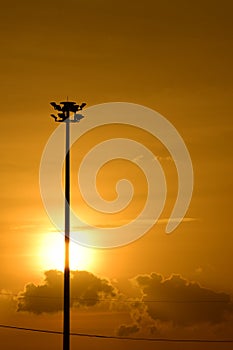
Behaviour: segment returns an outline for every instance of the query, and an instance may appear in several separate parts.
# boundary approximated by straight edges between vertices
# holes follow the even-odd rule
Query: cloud
[[[119,336],[123,336],[128,335],[132,333],[140,332],[141,334],[149,336],[157,332],[157,328],[156,323],[149,315],[147,311],[147,307],[145,303],[140,300],[135,300],[134,302],[130,302],[128,306],[129,306],[129,310],[132,321],[132,324],[126,325],[122,325],[117,329],[117,333]],[[124,334],[127,332],[128,330],[128,334]]]
[[[157,155],[157,159],[160,161],[165,161],[174,162],[173,158],[170,156],[164,156],[164,157]]]
[[[187,336],[192,337],[194,330],[200,336],[204,336],[209,332],[210,335],[219,333],[221,335],[221,330],[230,328],[232,326],[233,314],[233,305],[228,294],[224,293],[219,293],[201,286],[198,283],[189,281],[178,275],[173,275],[166,279],[162,275],[155,273],[144,275],[139,275],[131,280],[132,284],[137,286],[141,292],[141,296],[135,298],[135,301],[128,304],[130,314],[132,323],[127,325],[123,324],[117,328],[117,334],[122,336],[130,334],[131,330],[138,335],[149,336],[168,336],[175,337],[180,331],[183,337],[184,331]]]
[[[88,271],[73,271],[71,275],[71,307],[92,307],[92,312],[106,311],[123,313],[131,318],[129,325],[119,321],[116,331],[118,336],[127,336],[134,334],[138,336],[157,337],[169,336],[173,337],[180,336],[191,337],[195,336],[200,337],[219,337],[230,336],[233,323],[233,305],[229,294],[212,290],[202,286],[195,282],[187,280],[180,275],[172,275],[166,278],[159,274],[155,273],[139,275],[129,281],[123,280],[110,282],[106,279],[98,277]],[[25,287],[24,291],[20,293],[17,299],[17,305],[18,311],[30,312],[35,314],[48,313],[54,313],[63,310],[63,273],[55,270],[46,271],[44,281],[40,284],[29,283]]]
[[[135,324],[133,325],[124,325],[124,324],[120,326],[117,332],[117,335],[120,336],[128,336],[139,331],[140,328]]]
[[[12,313],[15,311],[16,303],[15,296],[10,291],[2,289],[1,291],[0,289],[0,305],[1,315],[3,315],[7,314]]]
[[[158,219],[157,223],[162,224],[170,222],[179,222],[181,221],[182,223],[186,222],[184,223],[194,222],[192,221],[197,221],[200,219],[188,217],[183,217],[185,218],[170,218]]]
[[[30,283],[25,286],[25,290],[18,296],[18,307],[17,311],[24,311],[31,312],[36,314],[57,312],[62,310],[63,306],[63,302],[62,298],[63,292],[63,273],[55,270],[45,271],[45,279],[43,284],[39,285],[35,285],[34,283]],[[100,278],[86,271],[73,271],[71,274],[71,307],[88,306],[95,306],[103,297],[108,298],[115,297],[115,291],[113,286],[105,279]]]
[[[76,237],[76,231],[91,231],[96,229],[96,227],[97,227],[104,230],[104,229],[115,228],[115,227],[127,225],[128,223],[132,221],[132,218],[127,219],[115,219],[117,220],[112,219],[110,223],[105,223],[97,221],[91,224],[92,225],[73,226],[72,228],[71,237],[73,231],[73,238],[75,241]],[[146,218],[140,218],[142,219],[135,218],[133,218],[137,220],[137,225],[142,227],[142,229],[143,229],[145,225],[154,225],[154,224],[158,225],[163,225],[169,223],[167,222],[181,223],[179,224],[186,223],[192,223],[196,221],[200,221],[200,218],[188,217],[179,218],[181,217],[171,218],[167,217],[163,218],[159,218],[155,224],[155,220],[148,217]]]
[[[219,293],[206,288],[202,287],[196,282],[191,282],[183,278],[179,275],[173,275],[169,278],[165,279],[160,275],[152,272],[150,275],[145,275],[137,276],[135,280],[142,292],[142,300],[147,306],[148,315],[155,320],[159,320],[163,322],[173,322],[174,325],[188,326],[203,323],[217,324],[225,321],[229,315],[233,312],[233,307],[229,295],[225,293]]]
[[[144,158],[145,157],[141,154],[142,155],[139,155],[131,160],[133,161],[131,162],[137,162]]]
[[[79,305],[92,306],[99,302],[101,298],[113,297],[117,294],[110,282],[105,279],[100,278],[89,272],[85,271],[73,271],[72,274],[71,293],[71,297],[74,298],[73,305]]]

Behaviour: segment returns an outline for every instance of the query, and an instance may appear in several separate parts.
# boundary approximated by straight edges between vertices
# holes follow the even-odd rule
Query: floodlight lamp
[[[55,103],[57,102],[52,102],[50,104],[55,108],[53,109],[57,110],[61,111],[61,106],[57,104]]]
[[[86,106],[86,103],[83,103],[79,106],[81,110],[82,109]]]

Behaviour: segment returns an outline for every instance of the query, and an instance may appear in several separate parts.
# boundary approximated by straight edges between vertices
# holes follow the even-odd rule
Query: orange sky
[[[126,134],[153,148],[159,157],[167,177],[169,191],[167,204],[158,224],[139,240],[125,247],[115,249],[85,251],[91,262],[85,267],[96,275],[122,281],[143,274],[158,273],[167,278],[173,274],[178,274],[188,281],[195,281],[214,291],[220,291],[233,295],[232,278],[232,217],[231,212],[232,192],[232,61],[233,57],[232,32],[232,1],[181,1],[169,2],[148,0],[142,1],[89,0],[49,1],[32,2],[11,0],[1,5],[0,23],[1,31],[1,53],[0,58],[1,80],[0,92],[1,104],[1,222],[0,244],[1,274],[0,290],[19,293],[28,282],[43,283],[43,270],[52,268],[44,263],[43,241],[47,245],[49,235],[58,237],[44,210],[39,191],[39,168],[42,152],[49,137],[57,126],[50,116],[50,101],[62,101],[68,97],[78,102],[86,101],[89,106],[105,102],[120,101],[137,103],[156,110],[164,116],[177,128],[189,149],[194,169],[195,183],[192,202],[188,211],[186,220],[169,236],[164,233],[166,223],[176,192],[176,176],[174,164],[167,159],[168,154],[158,142],[132,130],[100,130],[73,148],[73,160],[77,163],[88,142],[97,141],[118,133],[119,137]],[[113,195],[111,186],[115,180],[116,168],[130,177],[131,170],[135,174],[135,168],[120,163],[104,171],[99,180],[100,191],[107,197]],[[16,324],[19,316],[28,325],[27,314],[20,315],[3,310],[0,323]],[[11,331],[0,331],[8,350],[14,349],[14,344],[8,336]],[[130,215],[140,206],[139,188]],[[180,349],[179,345],[169,345],[163,349]],[[141,184],[143,180],[138,173],[135,183]],[[30,317],[35,324],[40,323],[34,314]],[[97,349],[100,343],[93,343],[91,349]],[[126,322],[123,317],[119,316],[119,324]],[[57,328],[48,322],[47,328]],[[92,331],[91,322],[88,331]],[[104,327],[97,331],[104,332]]]

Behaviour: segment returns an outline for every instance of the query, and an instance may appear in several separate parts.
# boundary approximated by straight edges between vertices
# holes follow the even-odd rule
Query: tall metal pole
[[[66,146],[65,169],[65,251],[64,274],[64,298],[63,331],[63,350],[70,350],[70,279],[69,254],[70,232],[70,130],[69,111],[70,110],[66,111],[67,115],[67,119],[65,120],[66,126]]]
[[[69,262],[70,228],[70,123],[75,123],[80,121],[84,117],[80,114],[76,113],[81,110],[85,107],[86,103],[82,103],[81,105],[77,105],[75,102],[67,101],[65,102],[61,102],[60,105],[55,102],[50,103],[55,110],[59,112],[57,116],[53,114],[50,115],[55,119],[56,122],[65,122],[66,126],[65,147],[65,188],[65,250],[64,273],[64,302],[63,325],[63,350],[70,350],[70,266]],[[74,113],[73,119],[70,118],[70,112]]]

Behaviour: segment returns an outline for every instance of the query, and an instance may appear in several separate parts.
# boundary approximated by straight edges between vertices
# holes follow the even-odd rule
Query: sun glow
[[[63,271],[64,267],[64,236],[59,233],[50,232],[52,233],[45,234],[39,245],[38,257],[40,268],[44,270],[54,269],[58,270]],[[83,247],[71,241],[70,244],[70,270],[84,270],[91,271],[94,263],[94,250],[90,248]]]

